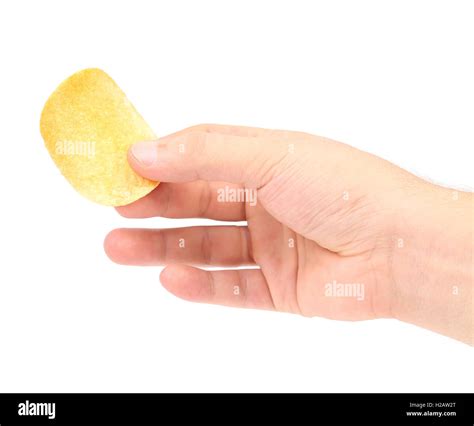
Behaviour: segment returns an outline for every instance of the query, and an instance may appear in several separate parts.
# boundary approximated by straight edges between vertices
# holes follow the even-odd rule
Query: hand
[[[248,226],[216,226],[157,230],[123,229],[114,230],[106,237],[105,248],[110,258],[118,263],[134,265],[167,265],[160,277],[163,284],[171,293],[188,300],[232,306],[266,309],[345,320],[361,320],[379,318],[396,318],[423,326],[472,344],[472,194],[436,187],[377,157],[338,142],[304,133],[217,125],[199,125],[154,141],[135,144],[129,153],[129,164],[142,176],[162,182],[152,193],[130,205],[116,208],[124,217],[137,218],[157,216],[176,218],[200,217],[224,221],[246,221]],[[255,268],[208,271],[188,265],[219,267],[259,266]]]

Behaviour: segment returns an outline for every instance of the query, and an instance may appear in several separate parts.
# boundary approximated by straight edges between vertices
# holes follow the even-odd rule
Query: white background
[[[387,320],[353,323],[193,304],[174,298],[159,285],[159,268],[124,267],[110,263],[101,246],[107,231],[122,226],[171,227],[202,223],[206,221],[153,219],[143,221],[122,219],[113,209],[96,205],[79,196],[61,176],[48,155],[38,130],[40,113],[45,100],[64,78],[85,67],[101,67],[116,80],[159,136],[203,121],[305,131],[337,139],[381,156],[435,182],[462,187],[473,186],[474,3],[465,1],[326,1],[154,1],[79,1],[13,1],[0,3],[0,127],[1,133],[0,266],[0,391],[310,391],[323,392],[474,391],[471,347],[410,325]]]

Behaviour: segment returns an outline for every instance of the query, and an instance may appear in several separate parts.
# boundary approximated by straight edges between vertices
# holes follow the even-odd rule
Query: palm
[[[370,259],[366,254],[357,254],[349,256],[343,256],[321,247],[315,242],[298,234],[276,220],[262,207],[246,207],[253,257],[264,275],[275,309],[310,316],[322,316],[330,318],[352,320],[372,318],[377,314],[373,312],[371,301],[372,292],[375,282],[376,271],[372,269]],[[334,286],[335,282],[339,284],[364,284],[363,301],[353,297],[333,297],[327,295],[326,286]]]

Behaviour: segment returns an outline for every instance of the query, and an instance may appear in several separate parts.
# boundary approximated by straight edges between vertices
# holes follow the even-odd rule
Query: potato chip
[[[127,161],[127,151],[132,144],[139,141],[156,139],[154,133],[116,84],[106,73],[99,69],[85,69],[73,75],[63,82],[50,97],[46,103],[41,116],[40,127],[45,144],[53,160],[62,173],[74,188],[83,195],[93,201],[104,205],[119,206],[128,204],[146,195],[159,184],[141,177],[132,170]]]

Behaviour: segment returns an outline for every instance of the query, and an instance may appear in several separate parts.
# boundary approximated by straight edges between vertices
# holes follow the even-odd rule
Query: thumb
[[[284,138],[253,137],[222,133],[206,130],[198,130],[192,128],[162,138],[155,141],[140,142],[133,145],[129,152],[129,162],[132,168],[140,175],[152,180],[168,182],[186,182],[198,180],[219,181],[244,184],[249,187],[260,187],[264,185],[272,178],[291,151],[291,144]]]

